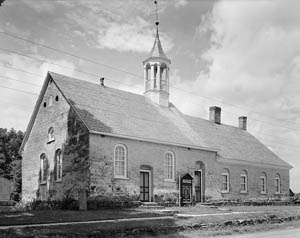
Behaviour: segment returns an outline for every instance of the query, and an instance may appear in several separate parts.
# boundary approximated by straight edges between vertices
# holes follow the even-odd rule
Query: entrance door
[[[150,171],[140,171],[140,200],[144,202],[149,202],[150,200]]]
[[[200,170],[196,171],[195,172],[195,194],[196,202],[202,202],[202,171]]]

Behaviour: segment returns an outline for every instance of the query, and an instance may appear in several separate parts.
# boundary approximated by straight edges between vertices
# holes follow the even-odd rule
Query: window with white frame
[[[224,193],[228,193],[229,191],[229,170],[227,169],[223,169],[223,172],[221,174],[222,183],[222,187],[221,192]]]
[[[262,174],[260,177],[260,188],[261,194],[265,194],[267,193],[266,182],[266,175],[267,174],[263,173]]]
[[[47,182],[48,166],[48,162],[47,158],[45,154],[42,154],[40,157],[40,181],[41,183],[45,183]]]
[[[167,152],[166,154],[165,152],[164,163],[164,178],[167,180],[174,180],[174,175],[175,177],[174,172],[175,172],[174,169],[174,154],[171,152]]]
[[[54,130],[52,126],[50,129],[49,127],[48,134],[48,142],[54,141]]]
[[[117,145],[115,146],[114,155],[114,176],[117,177],[122,178],[126,178],[127,176],[127,151],[125,146],[123,145]]]
[[[241,182],[241,188],[240,192],[243,193],[247,193],[248,191],[248,185],[247,176],[247,172],[244,170],[243,170],[240,176]]]
[[[275,192],[276,194],[280,194],[281,192],[281,183],[280,176],[281,175],[277,174],[275,176]]]
[[[55,158],[54,173],[55,181],[61,181],[62,177],[62,153],[60,149],[58,149],[55,154]]]

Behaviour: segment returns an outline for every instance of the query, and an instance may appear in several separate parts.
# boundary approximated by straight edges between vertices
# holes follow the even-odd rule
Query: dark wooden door
[[[202,171],[195,171],[195,194],[196,202],[202,202]]]
[[[144,202],[146,202],[150,201],[150,189],[149,172],[140,171],[140,200]]]

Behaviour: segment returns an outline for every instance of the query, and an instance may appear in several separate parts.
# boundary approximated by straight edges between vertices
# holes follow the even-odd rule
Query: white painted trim
[[[158,144],[175,146],[180,147],[189,148],[199,150],[209,151],[213,152],[217,152],[220,150],[215,148],[210,148],[197,146],[185,144],[175,143],[158,140],[132,136],[126,135],[109,133],[96,131],[94,130],[90,130],[91,135],[92,134],[103,135],[113,137],[122,138],[127,139],[140,141]]]
[[[202,169],[197,169],[199,170],[195,170],[194,174],[196,172],[200,172],[201,176],[201,183],[200,186],[201,184],[201,189],[200,193],[201,191],[200,202],[204,202],[202,201],[203,193],[203,173]]]
[[[275,177],[274,181],[275,179],[275,194],[281,194],[281,180],[280,175],[276,174]],[[277,180],[278,182],[278,191],[277,188]]]
[[[217,158],[217,161],[221,163],[226,163],[232,164],[245,165],[262,168],[267,168],[284,169],[290,169],[294,167],[290,166],[286,165],[287,166],[282,165],[278,165],[263,163],[255,162],[251,162],[238,159],[228,158],[219,158],[221,157]]]
[[[263,194],[267,194],[267,184],[266,180],[267,182],[266,177],[265,175],[262,176],[260,176],[260,180],[263,179],[264,181],[264,190],[262,191],[261,189],[260,193]]]
[[[241,190],[240,193],[248,193],[248,179],[247,174],[241,174],[240,177],[244,177],[245,179],[245,186],[246,190]]]
[[[221,193],[229,193],[230,189],[230,183],[229,178],[230,180],[229,175],[229,173],[227,172],[223,172],[225,173],[221,173],[221,176],[227,176],[227,190],[221,190]],[[223,186],[223,182],[222,180],[222,184]]]
[[[127,161],[128,156],[127,147],[125,145],[121,144],[116,144],[114,147],[114,155],[113,162],[114,168],[113,166],[114,170],[114,178],[117,179],[128,179],[127,174],[127,165],[128,161]],[[124,150],[124,176],[116,175],[115,172],[115,167],[116,149],[118,146],[122,147]]]
[[[164,154],[164,173],[165,171],[165,166],[166,166],[165,162],[165,158],[166,154],[170,153],[172,156],[172,176],[171,180],[170,178],[165,178],[165,173],[164,176],[164,181],[170,182],[174,182],[175,180],[175,153],[172,151],[166,151]]]

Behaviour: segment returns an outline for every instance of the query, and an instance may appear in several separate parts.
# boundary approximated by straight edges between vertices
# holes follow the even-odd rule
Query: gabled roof
[[[159,143],[181,146],[192,148],[218,152],[219,157],[232,160],[291,168],[289,164],[282,160],[258,140],[248,132],[232,126],[216,124],[210,121],[199,118],[188,116],[180,112],[174,105],[170,104],[170,108],[162,107],[152,102],[144,96],[100,85],[54,73],[49,72],[46,80],[52,79],[67,100],[78,114],[91,133],[95,133]],[[26,141],[30,132],[37,110],[35,109],[27,130],[23,145]],[[43,89],[41,93],[46,92]]]

